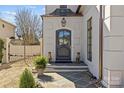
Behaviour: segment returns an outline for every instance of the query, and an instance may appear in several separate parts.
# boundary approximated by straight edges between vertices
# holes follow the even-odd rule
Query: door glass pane
[[[63,31],[61,31],[59,32],[58,41],[59,43],[57,44],[62,45],[63,43],[63,35],[64,37]]]
[[[62,30],[62,31],[59,32],[58,40],[59,38],[58,42],[60,42],[57,44],[62,45],[70,45],[70,32]]]
[[[60,31],[59,34],[59,38],[63,38],[64,34],[63,31]]]
[[[64,38],[63,42],[64,40],[64,45],[69,45],[69,40],[65,38]]]
[[[65,45],[70,45],[70,32],[66,31],[64,31],[64,39],[63,40]]]
[[[59,39],[59,45],[63,45],[63,39]]]

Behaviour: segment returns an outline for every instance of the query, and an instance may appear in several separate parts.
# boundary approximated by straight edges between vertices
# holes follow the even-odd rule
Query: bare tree
[[[28,44],[34,44],[39,37],[40,37],[42,29],[42,23],[40,17],[37,16],[39,15],[34,15],[34,14],[31,10],[23,8],[23,9],[18,10],[16,14],[15,19],[17,27],[17,31],[18,35],[20,35],[24,40],[25,38],[25,43]]]

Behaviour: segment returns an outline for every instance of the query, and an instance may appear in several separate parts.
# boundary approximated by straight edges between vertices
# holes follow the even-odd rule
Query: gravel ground
[[[29,68],[28,67],[24,62],[22,59],[21,61],[9,63],[7,64],[2,64],[2,66],[0,66],[0,88],[18,88],[19,86],[19,79],[21,74],[25,68]],[[28,63],[32,62],[32,59],[27,59],[26,62]]]

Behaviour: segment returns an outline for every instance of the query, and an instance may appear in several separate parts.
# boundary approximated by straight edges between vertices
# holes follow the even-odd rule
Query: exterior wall
[[[5,45],[4,46],[6,49],[6,38],[9,38],[14,36],[14,34],[15,26],[12,25],[1,20],[0,21],[0,38],[3,39]],[[3,50],[4,55],[3,57],[3,61],[5,64],[6,60],[6,50]],[[3,23],[5,27],[4,28],[2,27]]]
[[[62,27],[61,24],[61,19],[64,17],[44,17],[43,20],[43,42],[44,40],[43,47],[44,48],[43,51],[44,49],[43,54],[46,56],[48,56],[48,52],[51,52],[52,53],[52,57],[53,59],[51,60],[55,61],[56,59],[56,30],[61,29],[67,29],[71,30],[71,43],[72,41],[71,48],[71,52],[72,50],[71,55],[72,61],[75,61],[76,56],[77,52],[80,52],[81,50],[81,42],[82,24],[83,20],[82,16],[80,17],[65,17],[65,18],[67,22],[66,27]]]
[[[116,6],[112,5],[114,6],[105,6],[105,12],[104,27],[105,25],[104,30],[104,59],[103,64],[104,62],[103,68],[104,66],[103,71],[103,84],[108,87],[124,87],[124,61],[123,63],[124,59],[124,30],[123,32],[124,26],[124,13],[122,12],[124,8],[124,6],[118,5],[120,6]]]
[[[60,5],[46,5],[46,14],[52,13],[56,8],[60,8]],[[68,5],[67,8],[71,9],[73,12],[76,12],[78,5]]]
[[[5,40],[7,38],[14,36],[14,31],[15,27],[11,25],[0,20],[0,38],[4,39]],[[5,26],[3,29],[2,24],[6,25]]]
[[[83,11],[83,21],[82,26],[83,28],[82,32],[82,36],[80,37],[82,37],[81,42],[82,42],[81,46],[82,44],[81,53],[83,54],[81,54],[83,58],[83,60],[88,66],[91,73],[98,78],[99,74],[99,12],[96,6],[92,6],[91,5],[87,6],[84,6]],[[92,18],[92,62],[88,61],[87,58],[87,21],[91,16]]]

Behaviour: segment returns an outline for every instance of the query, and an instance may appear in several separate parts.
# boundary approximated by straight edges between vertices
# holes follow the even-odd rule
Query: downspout
[[[99,78],[97,82],[98,83],[99,81],[100,83],[103,78],[103,7],[101,4],[100,7],[99,6],[100,10],[99,24]]]
[[[94,82],[93,84],[96,84],[97,87],[99,87],[99,85],[101,82],[103,78],[103,15],[102,17],[103,13],[103,8],[102,7],[104,6],[100,5],[99,9],[100,7],[100,10],[99,15],[100,13],[99,22],[99,79]]]

